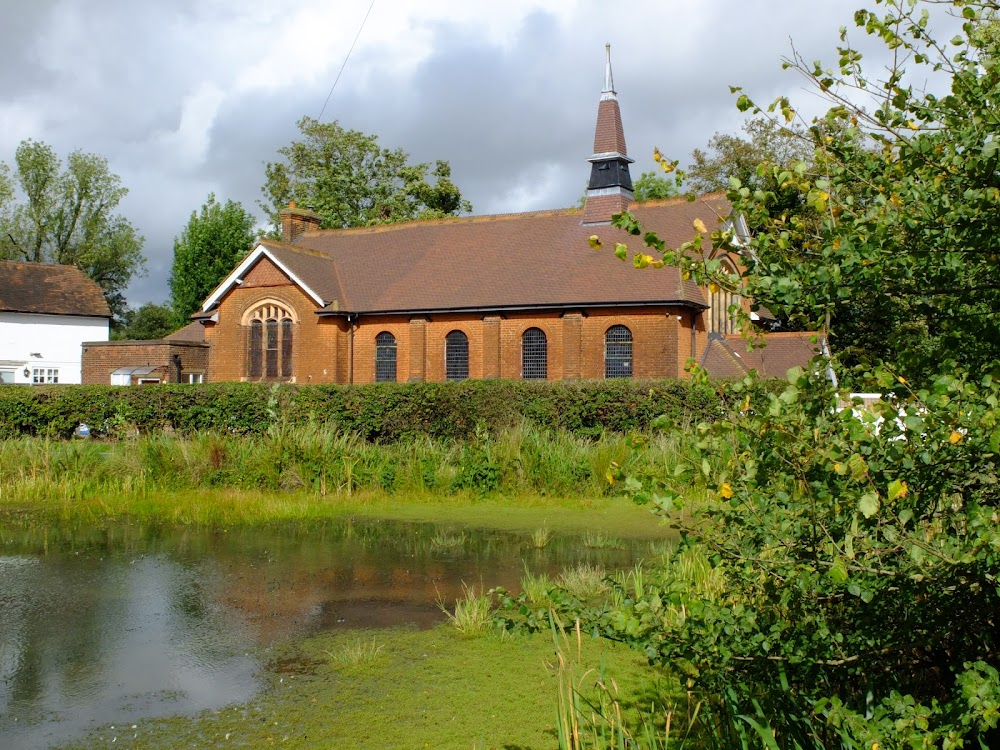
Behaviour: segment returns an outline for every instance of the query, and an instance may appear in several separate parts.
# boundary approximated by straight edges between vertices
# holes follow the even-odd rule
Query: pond
[[[226,531],[181,527],[139,526],[0,530],[0,747],[10,750],[45,748],[79,738],[97,726],[119,722],[124,729],[143,718],[196,712],[250,699],[255,692],[268,647],[280,641],[309,636],[330,628],[429,627],[444,619],[438,602],[454,602],[465,584],[516,589],[524,570],[552,575],[581,561],[620,569],[651,553],[649,540],[609,544],[609,540],[556,535],[542,548],[535,548],[529,535],[458,527],[355,519],[321,525],[272,527]]]

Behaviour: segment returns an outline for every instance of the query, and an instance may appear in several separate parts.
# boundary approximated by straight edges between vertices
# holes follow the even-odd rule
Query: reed
[[[331,663],[340,666],[369,666],[375,663],[382,654],[384,646],[377,643],[375,636],[369,641],[361,638],[353,639],[335,651],[325,651]]]
[[[531,535],[531,542],[533,547],[537,549],[542,549],[546,547],[551,540],[552,536],[551,530],[546,527],[542,527],[534,530]]]
[[[555,585],[551,579],[544,574],[535,575],[525,566],[525,571],[520,580],[521,588],[527,599],[532,605],[538,605],[549,601],[549,591]]]
[[[607,591],[608,587],[606,571],[603,567],[586,563],[580,563],[561,572],[557,579],[557,584],[571,594],[582,599],[591,599]]]
[[[491,592],[477,591],[475,587],[463,584],[463,595],[455,602],[453,611],[449,609],[443,601],[439,600],[438,605],[454,628],[463,636],[472,637],[484,635],[494,631],[493,618],[496,609]]]

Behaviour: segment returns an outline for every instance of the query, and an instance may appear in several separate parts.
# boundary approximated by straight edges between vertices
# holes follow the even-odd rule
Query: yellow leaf
[[[653,158],[655,162],[660,163],[663,158],[662,154],[658,148],[654,148]]]
[[[660,166],[665,173],[670,173],[674,171],[676,167],[676,163],[671,162],[666,159],[662,159],[660,162]]]
[[[915,131],[918,130],[918,125],[912,120],[908,121],[908,126],[910,129]]]
[[[954,430],[951,434],[949,438],[949,442],[954,445],[962,441],[964,436],[960,431]]]
[[[719,287],[716,283],[712,282],[709,285],[709,291],[713,294],[718,293],[719,289]]]
[[[593,249],[598,250],[602,247],[602,243],[597,235],[591,235],[588,240],[589,244]]]
[[[704,223],[700,218],[696,218],[693,222],[694,229],[701,233],[706,233],[707,229]]]
[[[732,498],[734,493],[731,485],[727,482],[723,482],[719,490],[719,495],[724,498],[728,499]]]

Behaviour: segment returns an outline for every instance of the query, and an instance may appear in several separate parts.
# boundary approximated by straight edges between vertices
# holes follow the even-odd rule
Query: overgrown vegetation
[[[455,383],[381,384],[367,386],[299,385],[270,386],[252,383],[218,383],[195,386],[162,385],[134,388],[103,386],[74,386],[0,389],[0,440],[23,435],[69,437],[80,422],[116,437],[139,433],[212,431],[244,435],[264,432],[277,425],[298,426],[315,423],[368,440],[384,443],[421,437],[444,439],[474,437],[479,431],[493,434],[527,420],[541,429],[563,430],[581,437],[597,437],[606,432],[645,431],[656,419],[673,428],[721,418],[732,407],[719,384],[694,384],[684,381],[599,381],[538,383],[496,380]]]
[[[564,432],[544,431],[523,424],[491,436],[484,432],[468,441],[417,439],[386,444],[374,443],[317,423],[299,427],[275,427],[262,434],[247,436],[200,432],[187,436],[156,434],[109,442],[22,438],[0,441],[0,491],[8,504],[29,504],[49,498],[81,499],[114,496],[134,497],[159,490],[180,491],[206,488],[280,492],[306,492],[318,498],[374,494],[395,496],[468,494],[474,497],[492,494],[595,498],[612,494],[611,478],[614,467],[643,462],[645,471],[674,470],[692,451],[692,439],[679,431],[650,436],[648,452],[629,458],[629,438],[611,432],[593,441]],[[614,546],[617,541],[607,534],[594,532],[587,543],[596,547]]]
[[[811,161],[758,167],[772,179],[750,188],[733,176],[729,197],[756,229],[742,277],[730,276],[702,251],[702,239],[671,249],[624,214],[617,222],[699,282],[729,288],[810,326],[837,325],[836,308],[852,304],[880,313],[872,320],[882,344],[858,357],[849,381],[882,394],[882,402],[866,409],[832,384],[827,374],[841,363],[819,359],[810,372],[793,372],[781,393],[760,394],[752,380],[729,388],[743,403],[728,419],[699,425],[693,459],[672,473],[623,467],[617,474],[635,498],[674,519],[686,548],[702,550],[719,577],[711,590],[691,586],[661,567],[630,592],[622,587],[603,605],[552,594],[565,622],[579,616],[585,630],[631,644],[655,663],[679,669],[703,703],[700,742],[719,748],[983,748],[1000,746],[1000,580],[1000,411],[997,258],[1000,152],[996,101],[1000,98],[1000,4],[991,0],[875,0],[881,11],[858,10],[855,23],[891,50],[884,78],[865,73],[845,30],[835,71],[795,56],[786,64],[810,80],[833,107],[808,127],[815,148]],[[956,34],[947,45],[931,38],[932,15],[951,10]],[[800,207],[774,213],[776,190],[790,187],[802,196]],[[795,109],[783,96],[766,110],[794,123]],[[539,626],[537,611],[520,607],[519,625]],[[739,93],[738,108],[765,115],[746,94]]]

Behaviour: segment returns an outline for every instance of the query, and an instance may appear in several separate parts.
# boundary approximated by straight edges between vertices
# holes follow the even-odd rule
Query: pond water
[[[98,726],[117,722],[123,732],[142,718],[195,712],[249,699],[258,688],[257,678],[267,647],[281,640],[308,636],[326,629],[434,625],[444,618],[436,602],[454,602],[465,584],[516,588],[525,569],[552,574],[583,561],[619,569],[650,553],[650,541],[623,542],[619,548],[591,548],[579,537],[555,535],[543,549],[534,548],[528,535],[433,525],[351,520],[331,524],[230,531],[151,526],[0,530],[0,746],[6,750],[51,747],[82,736]]]

